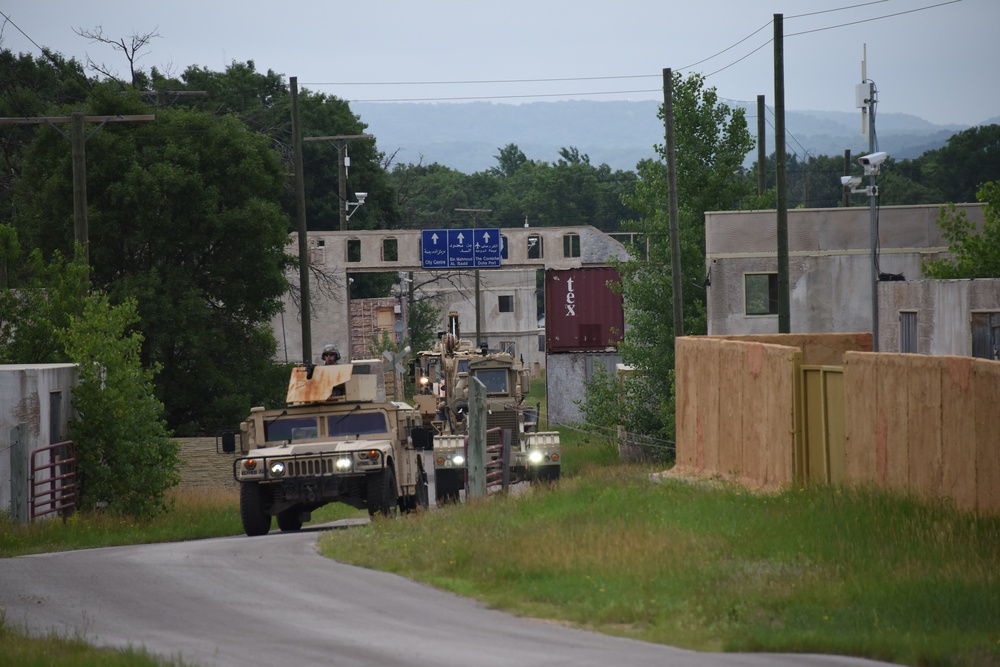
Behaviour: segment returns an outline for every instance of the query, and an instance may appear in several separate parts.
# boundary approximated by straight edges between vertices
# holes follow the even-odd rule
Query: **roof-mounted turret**
[[[311,404],[355,402],[375,402],[377,398],[377,376],[359,371],[363,370],[352,364],[326,365],[320,366],[310,365],[294,367],[291,372],[286,397],[286,401],[289,406]]]

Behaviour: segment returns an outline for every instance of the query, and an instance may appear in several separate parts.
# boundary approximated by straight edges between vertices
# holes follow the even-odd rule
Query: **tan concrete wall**
[[[699,474],[716,473],[738,480],[754,488],[776,488],[793,482],[796,430],[794,426],[798,370],[803,355],[798,348],[754,342],[745,342],[698,337],[677,338],[677,465],[679,471]]]
[[[1000,362],[961,357],[874,353],[851,348],[870,348],[871,336],[835,335],[823,336],[684,337],[677,339],[677,474],[719,475],[742,482],[752,488],[774,488],[794,484],[800,419],[796,415],[800,364],[835,365],[829,356],[842,348],[845,434],[843,461],[831,462],[831,468],[842,463],[846,485],[874,485],[927,497],[952,499],[957,508],[1000,515]],[[799,347],[772,344],[780,340],[809,347],[814,358],[808,362]]]
[[[181,477],[180,488],[207,487],[237,490],[238,486],[233,476],[233,455],[216,453],[215,437],[201,437],[199,438],[178,438],[174,440],[180,445],[178,456],[180,462],[179,471]]]
[[[846,412],[845,454],[849,483],[873,483],[881,487],[905,490],[925,497],[950,498],[958,508],[985,514],[1000,514],[1000,382],[1000,363],[966,357],[895,354],[847,353],[844,368]]]

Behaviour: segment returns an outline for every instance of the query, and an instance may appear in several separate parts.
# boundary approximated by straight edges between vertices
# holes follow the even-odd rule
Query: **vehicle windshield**
[[[318,423],[316,417],[291,417],[265,423],[265,440],[268,442],[293,441],[314,438],[318,438]]]
[[[482,382],[486,389],[487,393],[494,394],[503,394],[508,393],[507,382],[507,374],[506,369],[485,369],[475,371],[474,376]]]
[[[385,414],[381,412],[355,412],[346,414],[335,415],[328,417],[328,433],[331,437],[338,436],[348,436],[389,433]]]

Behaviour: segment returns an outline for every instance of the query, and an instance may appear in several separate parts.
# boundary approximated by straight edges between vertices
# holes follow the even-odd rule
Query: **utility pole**
[[[777,210],[777,254],[778,266],[777,277],[779,333],[790,333],[790,294],[787,199],[787,175],[785,133],[783,50],[783,14],[774,14],[774,74],[775,96],[775,127]]]
[[[674,339],[683,335],[683,306],[679,233],[679,220],[674,128],[675,129],[673,105],[673,84],[672,69],[666,68],[662,70],[664,97],[664,111],[666,139],[665,143],[667,164],[669,222],[670,234]]]
[[[375,138],[370,134],[361,134],[359,135],[341,135],[306,138],[302,141],[334,141],[338,154],[338,181],[339,203],[340,231],[346,231],[348,216],[347,179],[349,160],[347,153],[347,142],[354,140]]]
[[[477,349],[481,344],[481,293],[480,270],[476,268],[474,272],[475,310],[476,343]],[[492,213],[492,209],[482,209],[456,208],[455,211],[460,212],[466,212],[471,214],[473,221],[473,227],[477,227],[479,214]]]
[[[850,176],[851,170],[851,150],[847,148],[844,152],[844,176]],[[843,190],[843,197],[842,204],[845,208],[850,206],[850,195],[851,193],[849,188],[845,187]]]
[[[757,195],[763,195],[766,190],[766,162],[767,158],[766,149],[766,108],[764,95],[757,95],[757,127],[758,149],[758,174]]]
[[[8,117],[0,118],[0,124],[48,124],[71,143],[73,172],[74,230],[75,242],[82,247],[82,258],[88,267],[87,277],[89,274],[89,236],[87,214],[86,174],[86,160],[85,147],[86,141],[102,128],[108,122],[142,122],[155,120],[155,114],[120,116],[87,116],[80,112],[73,112],[70,116],[52,117]],[[84,123],[101,123],[88,135],[84,134]],[[68,135],[55,124],[70,123],[70,134]]]
[[[300,283],[300,307],[303,363],[307,364],[312,362],[311,343],[311,312],[309,278],[309,264],[307,226],[305,203],[301,129],[298,106],[298,94],[297,77],[289,77],[292,122],[293,158],[295,181]]]

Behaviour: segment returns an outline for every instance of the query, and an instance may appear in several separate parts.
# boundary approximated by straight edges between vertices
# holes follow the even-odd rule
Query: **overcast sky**
[[[861,60],[867,44],[867,73],[879,89],[879,113],[909,113],[936,123],[977,124],[1000,115],[1000,0],[505,0],[497,2],[478,0],[172,0],[168,2],[92,0],[0,0],[0,9],[15,25],[1,19],[3,48],[37,55],[41,45],[86,62],[87,57],[127,73],[127,61],[107,45],[91,43],[73,31],[98,27],[114,39],[158,31],[139,65],[179,73],[192,64],[220,71],[233,61],[254,60],[258,70],[297,76],[300,86],[354,101],[401,100],[453,101],[472,99],[511,103],[565,99],[662,99],[662,68],[702,72],[723,99],[754,102],[761,93],[774,105],[773,14],[784,14],[786,110],[855,111],[855,85],[861,81]]]

